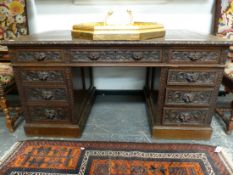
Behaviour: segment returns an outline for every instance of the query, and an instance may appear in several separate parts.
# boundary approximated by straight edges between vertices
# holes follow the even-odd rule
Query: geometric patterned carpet
[[[70,141],[32,140],[28,141],[18,142],[9,152],[0,163],[0,175],[63,175],[67,174],[72,175],[216,175],[232,175],[233,171],[230,163],[228,163],[222,153],[215,152],[215,147],[211,146],[190,144],[157,144],[135,143],[105,142],[90,142]]]

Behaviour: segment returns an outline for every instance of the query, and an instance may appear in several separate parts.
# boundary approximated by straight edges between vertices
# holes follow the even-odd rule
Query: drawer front
[[[70,113],[69,112],[69,108],[67,107],[42,107],[39,106],[35,107],[29,107],[29,112],[30,118],[32,121],[49,122],[59,122],[70,121],[69,117]]]
[[[213,89],[208,88],[202,89],[195,89],[187,90],[191,88],[176,88],[178,89],[172,88],[167,88],[166,90],[166,94],[165,105],[188,105],[193,106],[191,105],[199,106],[197,105],[204,106],[202,105],[208,106],[210,105]]]
[[[60,101],[67,101],[67,95],[66,88],[62,87],[58,88],[44,87],[27,87],[29,86],[25,87],[25,92],[27,101]]]
[[[179,108],[164,108],[163,115],[163,124],[170,125],[203,125],[208,124],[209,120],[209,112],[208,108],[202,108],[198,109],[190,108],[181,109]]]
[[[63,51],[59,50],[17,50],[15,54],[15,60],[18,62],[35,62],[39,63],[48,62],[64,62],[64,60]]]
[[[25,82],[37,82],[42,83],[46,82],[57,83],[63,83],[65,80],[65,72],[62,70],[50,70],[44,69],[46,70],[41,69],[43,70],[21,70],[20,73],[21,80]]]
[[[212,86],[216,84],[220,71],[218,70],[213,70],[209,71],[205,70],[184,70],[174,69],[170,69],[168,73],[168,77],[167,84],[170,85],[210,85]]]
[[[169,50],[169,62],[174,63],[189,63],[193,64],[193,63],[197,64],[206,63],[218,63],[220,59],[220,50],[216,49],[217,50],[192,50],[176,49],[173,49]]]
[[[75,50],[71,50],[70,53],[70,58],[72,62],[106,62],[106,61],[115,63],[128,62],[160,62],[161,60],[162,50],[141,50],[143,51],[137,50],[132,50],[112,51],[106,51],[98,50],[94,51],[80,50],[79,51]]]

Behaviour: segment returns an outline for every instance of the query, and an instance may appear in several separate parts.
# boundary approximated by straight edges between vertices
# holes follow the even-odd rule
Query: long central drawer
[[[119,49],[115,50],[113,49],[109,50],[105,49],[90,49],[92,50],[84,49],[71,49],[68,53],[71,62],[78,62],[82,63],[87,62],[87,63],[98,62],[112,63],[131,62],[161,62],[162,58],[162,49],[158,48],[157,49],[153,48],[149,49],[141,49],[135,50],[131,49],[125,50],[127,49]]]

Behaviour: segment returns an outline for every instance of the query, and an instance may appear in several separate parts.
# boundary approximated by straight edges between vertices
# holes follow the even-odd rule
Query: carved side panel
[[[30,110],[30,115],[32,120],[35,121],[61,121],[68,120],[67,116],[69,113],[68,108],[56,107],[51,108],[49,107],[31,107]]]
[[[144,62],[160,62],[161,58],[161,50],[147,51],[134,51],[130,50],[116,51],[78,51],[72,50],[70,53],[70,55],[71,61],[76,62],[114,62],[120,62],[118,63],[125,62],[139,62],[137,61]]]
[[[218,63],[220,56],[220,52],[219,50],[213,51],[192,51],[174,50],[170,50],[169,61],[172,62],[190,63],[202,63],[204,62],[209,63],[207,62],[214,63]]]
[[[32,71],[21,71],[21,78],[23,81],[34,82],[64,82],[64,78],[65,76],[63,72],[64,71],[38,71],[34,70]]]
[[[184,124],[197,125],[203,125],[208,123],[206,122],[209,116],[209,112],[208,109],[180,109],[176,108],[172,109],[166,108],[164,110],[163,124],[173,124],[177,125]]]
[[[160,84],[159,89],[158,100],[157,105],[158,105],[157,109],[157,113],[154,116],[154,121],[155,121],[154,125],[161,125],[162,123],[162,116],[164,104],[166,91],[166,84],[168,72],[168,69],[166,68],[161,68],[160,77]]]
[[[216,81],[217,80],[219,71],[191,71],[173,70],[169,70],[168,79],[167,83],[169,84],[167,85],[215,85]]]
[[[64,101],[67,100],[67,96],[66,91],[64,88],[37,88],[27,87],[26,89],[27,99],[32,101],[41,100],[51,101],[52,100],[60,100]]]
[[[17,51],[16,57],[17,61],[24,62],[61,62],[63,60],[61,51],[19,51],[18,53]]]
[[[183,90],[167,89],[166,96],[165,104],[168,105],[209,105],[211,100],[212,92],[212,90],[202,90],[196,91],[192,90]]]

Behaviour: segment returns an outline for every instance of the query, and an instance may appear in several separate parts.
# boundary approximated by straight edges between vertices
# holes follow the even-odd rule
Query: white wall
[[[212,26],[213,14],[214,0],[150,0],[143,4],[143,0],[139,0],[139,4],[130,3],[130,5],[125,4],[123,5],[114,5],[114,3],[97,5],[92,5],[88,4],[84,5],[76,5],[72,3],[72,0],[30,0],[28,3],[28,12],[30,33],[37,33],[54,30],[71,30],[73,24],[82,22],[103,20],[106,13],[111,8],[113,11],[131,9],[134,15],[134,20],[139,21],[155,21],[164,24],[166,29],[185,29],[202,33],[207,34],[211,32]],[[106,68],[95,68],[94,70],[95,84],[98,89],[142,89],[144,83],[145,69],[141,68],[116,68],[112,69]],[[92,0],[91,2],[98,3],[102,0]],[[113,2],[116,0],[108,0]]]

